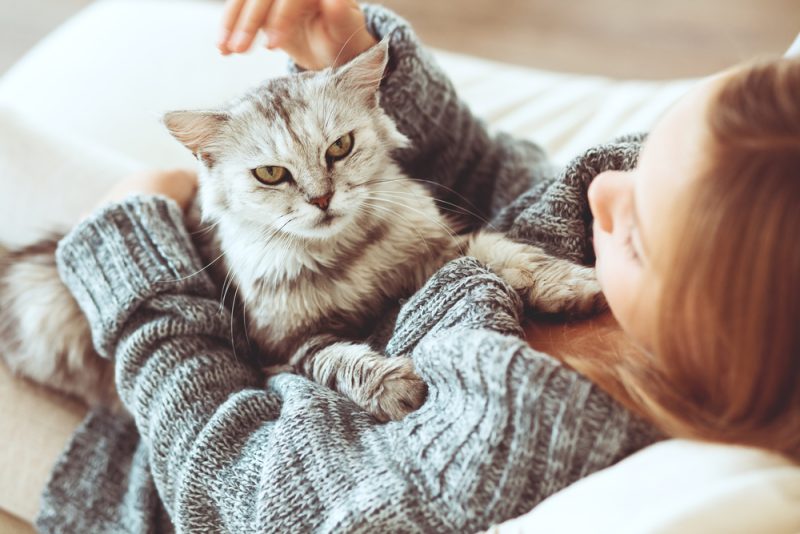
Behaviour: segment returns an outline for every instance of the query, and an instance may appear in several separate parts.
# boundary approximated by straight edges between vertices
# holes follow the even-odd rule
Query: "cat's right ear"
[[[344,65],[338,68],[336,76],[340,83],[354,90],[355,94],[360,94],[369,105],[377,105],[379,88],[385,72],[389,58],[390,51],[388,38],[385,38]]]
[[[221,128],[230,119],[226,113],[217,111],[174,111],[164,114],[163,121],[170,133],[196,156],[201,153],[206,151],[207,147],[211,145],[220,132]]]

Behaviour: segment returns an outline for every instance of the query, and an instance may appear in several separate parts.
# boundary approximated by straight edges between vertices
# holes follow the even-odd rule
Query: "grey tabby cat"
[[[263,363],[286,368],[339,391],[381,421],[399,419],[425,402],[426,388],[409,357],[387,358],[364,341],[386,308],[414,292],[444,263],[466,252],[486,264],[518,291],[528,305],[545,312],[587,312],[603,304],[593,270],[545,255],[541,249],[507,240],[499,234],[456,235],[424,186],[403,174],[390,155],[409,143],[379,105],[379,84],[387,64],[388,46],[384,41],[342,67],[274,79],[218,111],[174,111],[165,116],[166,127],[199,159],[199,198],[204,220],[214,227],[213,247],[200,247],[207,263],[223,265],[241,305],[248,335],[264,356]],[[93,352],[87,323],[57,275],[53,258],[56,240],[11,253],[0,272],[0,350],[17,372],[98,404],[112,400],[111,365]]]

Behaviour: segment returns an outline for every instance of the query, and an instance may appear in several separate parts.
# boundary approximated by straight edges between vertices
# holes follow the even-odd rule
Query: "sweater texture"
[[[161,197],[135,197],[100,210],[65,237],[57,249],[58,270],[90,321],[95,346],[102,356],[115,359],[117,387],[132,418],[97,411],[89,414],[57,463],[43,497],[37,525],[41,532],[470,532],[519,515],[570,483],[608,466],[660,438],[658,433],[586,379],[549,356],[531,349],[522,338],[520,299],[507,284],[473,258],[459,258],[446,265],[402,306],[385,349],[388,356],[409,355],[430,390],[424,406],[401,421],[380,424],[340,394],[297,375],[281,374],[267,379],[232,349],[230,312],[219,305],[219,291],[203,270],[176,204]],[[411,176],[431,181],[431,192],[441,201],[454,203],[485,219],[514,237],[578,262],[592,263],[586,187],[598,171],[633,167],[640,144],[633,138],[589,151],[561,172],[554,172],[539,146],[501,134],[491,136],[458,98],[452,86],[403,20],[381,7],[364,6],[370,32],[390,40],[390,70],[381,87],[381,103],[414,145],[397,154],[398,161]]]

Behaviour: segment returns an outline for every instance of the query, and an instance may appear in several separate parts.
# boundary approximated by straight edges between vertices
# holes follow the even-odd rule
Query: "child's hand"
[[[115,185],[111,189],[97,205],[99,207],[114,202],[118,202],[133,194],[156,194],[165,196],[175,200],[182,209],[186,211],[194,199],[197,189],[197,176],[194,171],[182,170],[159,171],[144,171],[123,179]]]
[[[248,51],[258,31],[263,29],[268,39],[267,47],[271,49],[280,48],[287,52],[298,65],[304,68],[316,70],[330,66],[344,64],[378,42],[366,30],[364,15],[355,0],[226,0],[222,24],[223,28],[218,47],[223,54],[238,53]]]

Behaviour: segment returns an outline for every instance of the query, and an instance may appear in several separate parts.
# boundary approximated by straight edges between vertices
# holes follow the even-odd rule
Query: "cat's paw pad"
[[[401,357],[383,359],[371,378],[372,387],[363,407],[377,419],[382,422],[393,420],[400,420],[410,413],[416,410],[424,403],[427,396],[427,387],[424,381],[416,374],[413,363],[410,358]]]

